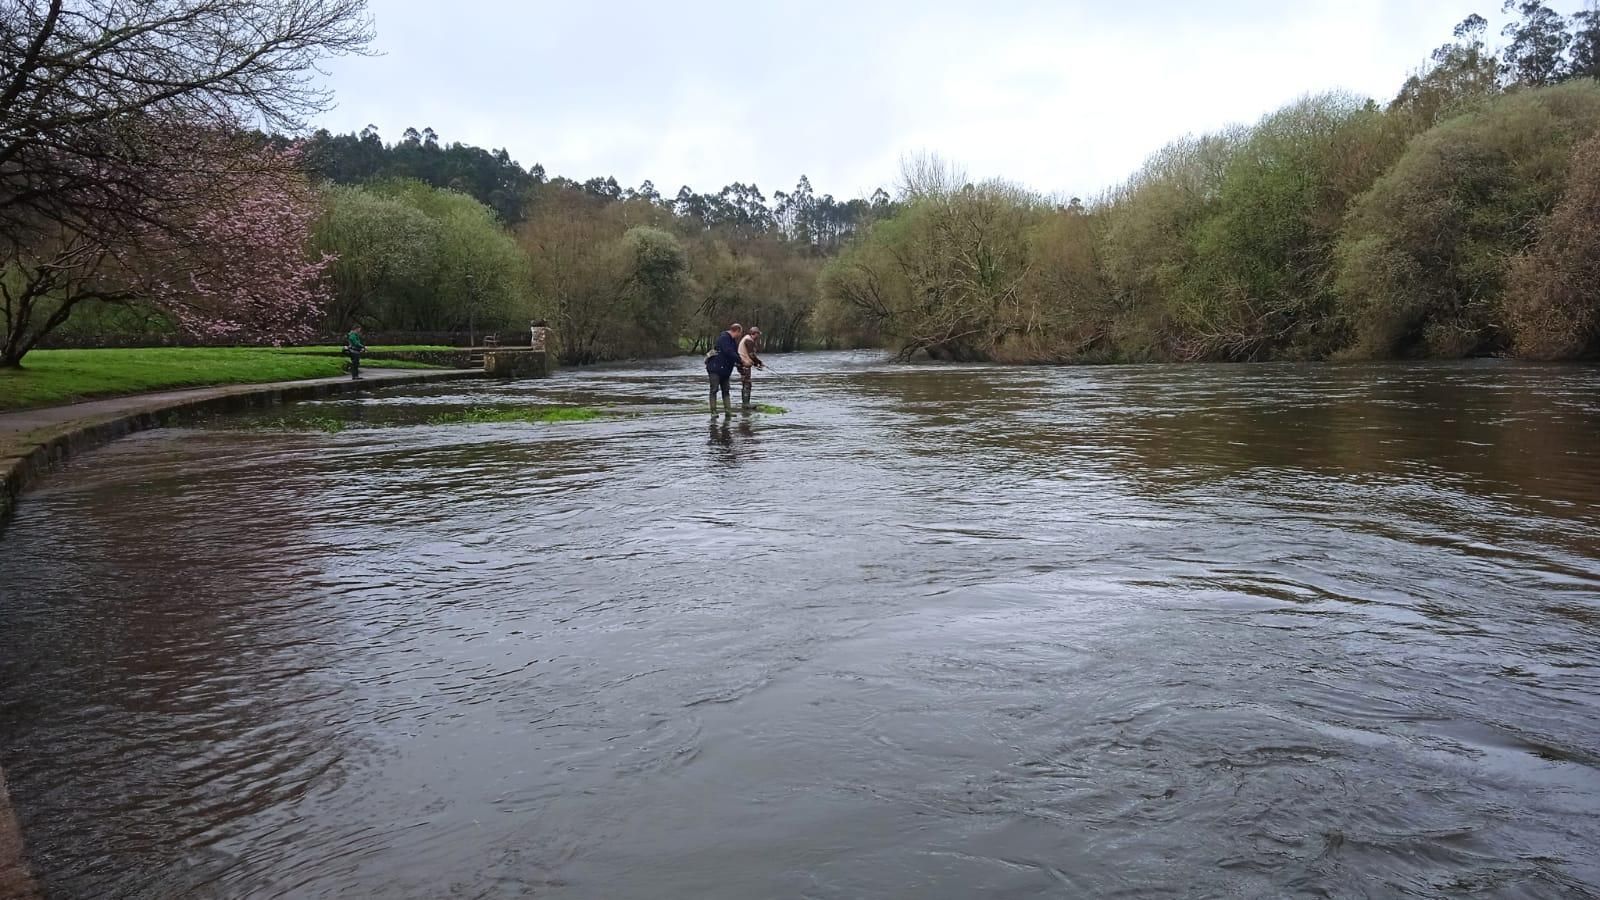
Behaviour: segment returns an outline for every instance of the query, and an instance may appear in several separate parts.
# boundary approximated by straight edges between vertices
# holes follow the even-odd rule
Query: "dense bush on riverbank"
[[[1555,359],[1600,355],[1600,306],[1595,297],[1600,281],[1600,134],[1580,145],[1569,164],[1567,190],[1551,215],[1545,221],[1535,242],[1513,260],[1507,275],[1506,317],[1514,348],[1520,355],[1536,359]]]
[[[907,175],[902,206],[829,264],[821,279],[821,319],[875,330],[905,352],[925,351],[936,357],[1023,362],[1118,360],[1233,360],[1517,354],[1567,359],[1600,352],[1600,148],[1600,84],[1581,65],[1510,55],[1504,63],[1482,49],[1480,21],[1468,20],[1388,107],[1339,93],[1300,100],[1250,126],[1178,141],[1155,155],[1127,183],[1089,204],[1061,204],[1002,181],[972,183],[938,163],[913,165]],[[1598,15],[1578,20],[1592,38],[1600,30]]]
[[[1413,140],[1395,166],[1350,208],[1338,248],[1340,313],[1350,325],[1349,353],[1365,357],[1410,356],[1454,357],[1514,351],[1514,330],[1507,316],[1507,283],[1514,267],[1521,271],[1519,286],[1552,279],[1554,261],[1542,255],[1527,256],[1551,225],[1551,216],[1567,194],[1577,146],[1600,130],[1600,83],[1584,82],[1516,93],[1497,100],[1476,113],[1449,120]],[[1535,320],[1524,316],[1525,345],[1561,336],[1526,333]]]
[[[1310,98],[1265,118],[1256,126],[1179,142],[1162,151],[1125,185],[1089,207],[1062,207],[1003,181],[971,184],[951,176],[914,190],[902,210],[831,263],[821,280],[824,316],[877,328],[904,351],[924,350],[940,358],[1051,362],[1110,360],[1255,360],[1283,358],[1461,356],[1499,352],[1562,359],[1596,352],[1600,283],[1592,261],[1600,257],[1600,191],[1594,135],[1600,131],[1600,84],[1586,82],[1512,92],[1407,139],[1405,120],[1348,97]]]

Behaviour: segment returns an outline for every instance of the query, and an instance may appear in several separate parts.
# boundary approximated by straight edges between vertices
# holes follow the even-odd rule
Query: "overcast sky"
[[[521,163],[575,179],[612,174],[627,187],[649,178],[667,195],[685,183],[704,193],[734,181],[755,182],[769,195],[808,173],[816,189],[843,199],[894,186],[904,154],[934,151],[979,177],[1002,176],[1046,192],[1088,196],[1125,178],[1151,151],[1184,134],[1251,120],[1304,94],[1338,89],[1386,100],[1464,16],[1477,10],[1499,26],[1498,0],[1055,0],[893,0],[812,0],[802,3],[719,2],[518,2],[514,0],[371,0],[380,56],[333,61],[328,68],[339,106],[317,122],[338,132],[375,124],[389,142],[409,126],[434,128],[443,140],[506,148]],[[1564,14],[1580,7],[1581,0],[1551,3]]]

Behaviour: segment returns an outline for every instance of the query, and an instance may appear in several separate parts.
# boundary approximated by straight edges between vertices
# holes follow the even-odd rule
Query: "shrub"
[[[1600,84],[1574,82],[1555,87],[1513,92],[1474,112],[1442,123],[1412,141],[1394,167],[1355,203],[1348,216],[1337,248],[1339,312],[1351,335],[1349,355],[1368,357],[1403,355],[1458,356],[1506,351],[1510,344],[1502,304],[1508,260],[1529,249],[1541,221],[1552,212],[1566,182],[1574,145],[1600,130]]]
[[[1506,321],[1516,353],[1535,359],[1557,359],[1593,355],[1600,351],[1600,134],[1576,148],[1568,167],[1570,175],[1566,191],[1552,214],[1542,223],[1537,241],[1513,260],[1508,274],[1505,299]]]

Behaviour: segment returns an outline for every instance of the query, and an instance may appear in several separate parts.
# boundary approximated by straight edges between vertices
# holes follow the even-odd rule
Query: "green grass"
[[[474,407],[461,412],[443,415],[430,420],[431,424],[454,424],[469,423],[473,424],[522,422],[537,423],[549,423],[593,420],[606,415],[603,411],[589,407],[573,406],[555,406],[551,407]]]
[[[64,404],[95,398],[187,387],[277,382],[343,375],[343,357],[325,352],[336,348],[268,348],[155,348],[87,350],[36,350],[25,356],[21,370],[0,370],[0,411]],[[363,368],[428,368],[419,363],[371,359],[363,361]],[[449,349],[374,347],[378,349]]]
[[[782,414],[787,412],[787,409],[779,406],[758,403],[752,407],[754,411],[769,414]]]

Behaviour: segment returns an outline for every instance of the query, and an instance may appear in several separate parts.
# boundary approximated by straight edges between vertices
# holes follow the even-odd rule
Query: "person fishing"
[[[346,336],[344,351],[349,358],[349,369],[352,380],[361,380],[360,367],[361,358],[366,349],[362,336],[362,327],[356,323]]]
[[[730,378],[734,370],[739,365],[739,342],[744,330],[740,324],[734,323],[717,337],[712,350],[707,354],[705,363],[708,375],[710,394],[710,410],[713,416],[716,412],[716,403],[719,386],[725,413],[731,415]]]
[[[738,368],[741,379],[742,405],[746,408],[750,407],[753,386],[752,377],[752,370],[756,368],[764,369],[765,365],[756,353],[760,348],[761,329],[753,325],[738,342]]]

